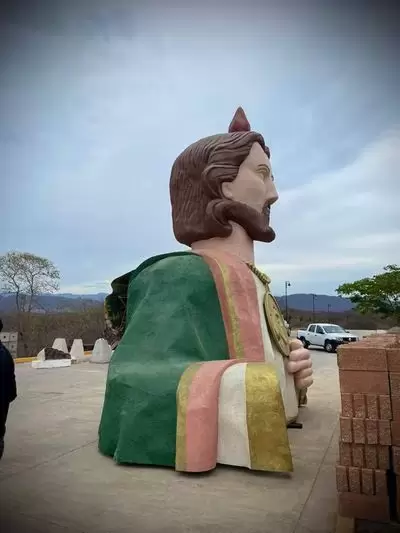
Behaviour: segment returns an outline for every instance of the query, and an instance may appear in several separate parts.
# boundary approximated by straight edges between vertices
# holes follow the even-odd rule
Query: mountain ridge
[[[85,294],[59,293],[55,294],[45,294],[38,297],[34,312],[57,312],[78,311],[85,307],[94,307],[104,302],[107,293],[101,293]],[[314,298],[312,293],[296,293],[287,295],[287,303],[289,309],[301,311],[313,311],[313,299],[315,312],[325,312],[340,313],[352,310],[354,306],[348,299],[337,296],[329,295],[315,295]],[[5,294],[0,294],[0,312],[12,312],[16,310],[14,296]],[[286,309],[286,300],[285,296],[275,296],[282,311]]]

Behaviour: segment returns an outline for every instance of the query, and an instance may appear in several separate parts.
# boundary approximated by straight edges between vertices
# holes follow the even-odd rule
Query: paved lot
[[[178,474],[169,469],[118,466],[97,452],[97,429],[102,403],[107,367],[85,363],[64,369],[34,370],[27,364],[16,366],[19,394],[10,411],[5,454],[0,464],[0,532],[85,532],[181,533],[185,532],[258,533],[329,533],[334,529],[336,505],[334,466],[337,455],[337,425],[339,399],[336,356],[314,351],[315,383],[309,394],[309,405],[301,410],[301,420],[304,424],[304,430],[289,430],[295,465],[293,476],[278,476],[219,466],[212,474],[191,476]]]

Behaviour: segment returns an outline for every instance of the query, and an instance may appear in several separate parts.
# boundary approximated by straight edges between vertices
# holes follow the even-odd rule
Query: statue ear
[[[234,198],[232,187],[232,182],[226,181],[222,183],[221,188],[222,193],[225,199],[231,200],[235,199]]]
[[[250,124],[247,119],[246,115],[242,107],[239,107],[236,111],[234,116],[229,126],[228,132],[230,133],[235,132],[241,132],[250,131],[251,129]]]

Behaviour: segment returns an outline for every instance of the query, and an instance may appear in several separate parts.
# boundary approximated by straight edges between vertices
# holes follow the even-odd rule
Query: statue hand
[[[307,388],[311,386],[313,382],[313,376],[312,363],[310,353],[310,351],[304,348],[300,340],[296,339],[290,342],[290,350],[289,361],[287,364],[287,369],[289,373],[293,374],[296,388],[299,389]]]

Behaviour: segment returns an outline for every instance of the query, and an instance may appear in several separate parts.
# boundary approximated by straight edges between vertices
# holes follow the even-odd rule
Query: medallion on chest
[[[250,269],[260,281],[264,285],[265,293],[263,305],[266,320],[269,332],[281,354],[285,357],[289,357],[290,351],[290,339],[282,313],[276,300],[270,291],[269,286],[271,280],[269,277],[260,271],[253,265],[251,263],[247,263]]]

